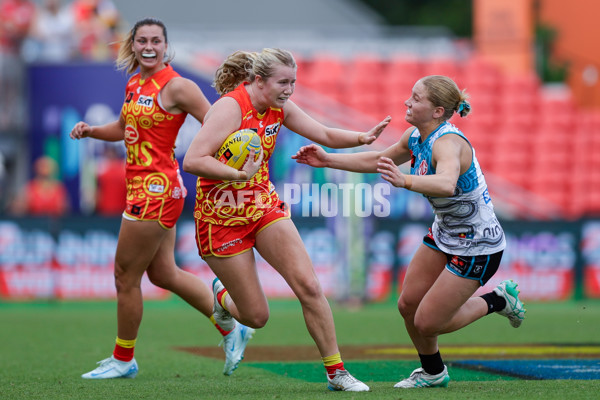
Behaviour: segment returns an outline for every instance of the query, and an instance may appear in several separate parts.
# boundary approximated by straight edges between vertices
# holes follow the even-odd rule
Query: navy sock
[[[494,312],[501,311],[506,305],[506,301],[503,297],[499,296],[494,292],[492,291],[481,296],[486,302],[488,306],[488,315]]]
[[[419,354],[420,361],[422,367],[426,373],[432,375],[436,375],[440,373],[444,370],[444,364],[439,351],[434,354],[428,355]]]

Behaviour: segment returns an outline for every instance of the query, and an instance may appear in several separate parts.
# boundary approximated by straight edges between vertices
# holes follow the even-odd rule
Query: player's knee
[[[420,336],[425,337],[433,337],[438,336],[439,332],[439,327],[430,320],[426,318],[416,315],[414,319],[414,326]]]
[[[172,286],[173,277],[169,274],[161,274],[155,273],[150,270],[147,270],[147,275],[149,279],[152,284],[163,289],[169,290]]]
[[[415,304],[415,303],[408,300],[403,296],[400,296],[398,300],[398,309],[400,313],[404,319],[411,318],[413,317],[416,312],[416,311],[418,304]]]
[[[258,310],[249,315],[244,317],[240,322],[249,327],[257,329],[261,328],[265,326],[269,318],[269,310]]]
[[[115,288],[117,289],[117,293],[122,293],[127,292],[134,288],[139,287],[139,283],[136,285],[137,280],[129,274],[115,272]]]
[[[316,279],[310,279],[304,280],[294,285],[292,289],[301,302],[309,302],[315,299],[320,299],[323,295],[322,289],[318,280]]]
[[[141,277],[135,276],[133,274],[125,272],[124,270],[115,266],[114,279],[115,277],[115,285],[117,293],[122,293],[129,292],[130,290],[139,288],[141,284]]]

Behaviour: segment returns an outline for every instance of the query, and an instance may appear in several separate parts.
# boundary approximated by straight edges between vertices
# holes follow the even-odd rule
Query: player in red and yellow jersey
[[[138,369],[133,353],[142,317],[143,302],[140,284],[143,274],[147,274],[152,283],[175,293],[211,320],[226,338],[234,329],[239,332],[241,325],[230,319],[220,325],[214,315],[214,301],[212,291],[194,275],[179,268],[175,265],[174,250],[176,236],[175,225],[183,209],[186,191],[179,173],[179,166],[174,154],[175,143],[179,130],[188,114],[203,122],[210,104],[200,89],[193,81],[181,77],[170,65],[171,57],[167,57],[168,45],[166,28],[160,20],[149,18],[137,22],[120,47],[117,66],[132,74],[139,68],[139,72],[133,75],[126,86],[124,103],[118,120],[101,126],[91,126],[84,122],[77,123],[70,134],[73,139],[80,139],[86,137],[109,141],[124,141],[127,151],[126,175],[127,199],[120,230],[115,258],[115,280],[118,301],[117,314],[118,326],[116,344],[112,356],[102,361],[99,367],[81,376],[87,379],[98,379],[136,376]],[[226,353],[226,372],[232,373],[244,355]]]
[[[168,112],[161,107],[161,89],[174,78],[180,77],[169,64],[145,80],[139,73],[130,78],[126,88],[125,99],[120,116],[125,123],[125,135],[124,140],[127,150],[126,180],[127,184],[127,206],[124,214],[125,218],[139,220],[155,220],[168,229],[172,228],[181,213],[186,192],[179,174],[179,167],[174,155],[175,140],[178,132],[185,120],[187,113],[183,112],[175,114]]]
[[[273,153],[277,135],[284,119],[283,108],[270,107],[263,113],[259,113],[253,106],[245,84],[240,84],[237,88],[223,96],[236,100],[243,115],[239,129],[253,129],[261,139],[262,162],[258,171],[248,181],[228,181],[200,178],[197,182],[197,196],[195,215],[199,222],[198,227],[200,233],[197,237],[200,253],[204,255],[229,256],[251,250],[254,244],[253,236],[267,226],[280,219],[290,218],[287,208],[280,200],[269,179],[268,161]],[[236,240],[245,229],[247,233],[245,241]],[[238,225],[236,230],[227,228]]]
[[[257,275],[253,247],[279,272],[299,298],[307,327],[319,350],[326,370],[329,390],[368,391],[369,387],[349,374],[345,369],[339,352],[331,310],[321,288],[308,254],[284,204],[280,201],[269,179],[268,161],[274,149],[276,138],[282,125],[319,144],[335,148],[346,148],[372,143],[390,122],[389,116],[367,132],[357,132],[327,127],[311,118],[289,99],[293,92],[296,80],[296,64],[293,57],[288,51],[277,49],[265,49],[259,53],[236,52],[229,56],[217,71],[215,78],[215,87],[222,96],[209,110],[202,128],[192,142],[184,159],[183,167],[185,171],[198,176],[195,215],[199,252],[217,276],[212,288],[219,300],[216,304],[221,314],[230,315],[248,326],[259,328],[266,324],[269,313],[268,303]],[[255,129],[261,138],[262,144],[260,156],[256,161],[252,150],[242,169],[238,170],[219,162],[214,155],[230,133],[243,128]],[[219,296],[225,287],[231,296]]]

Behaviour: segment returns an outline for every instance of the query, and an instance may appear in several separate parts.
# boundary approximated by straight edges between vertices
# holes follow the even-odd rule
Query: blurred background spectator
[[[78,52],[80,57],[91,60],[105,60],[109,58],[114,58],[118,49],[118,45],[113,44],[121,38],[118,31],[120,24],[120,16],[118,11],[114,4],[111,0],[74,0],[72,4],[72,10],[75,20],[78,38]]]
[[[18,196],[14,200],[11,209],[14,215],[45,216],[53,216],[57,217],[67,214],[70,209],[69,199],[66,188],[62,182],[57,178],[58,166],[57,162],[53,159],[47,156],[42,156],[35,161],[33,167],[34,176],[25,186]]]
[[[0,5],[0,132],[4,129],[14,129],[23,126],[20,122],[25,118],[23,93],[24,89],[24,67],[20,55],[21,46],[26,39],[35,16],[36,5],[30,0],[1,0]]]
[[[76,39],[75,20],[74,15],[70,6],[65,6],[61,0],[44,0],[38,10],[30,30],[30,35],[23,49],[23,55],[26,60],[30,62],[34,61],[55,62],[66,62],[76,56],[75,49]]]
[[[98,161],[97,172],[96,212],[100,215],[107,216],[117,216],[122,214],[125,208],[127,191],[126,188],[125,169],[124,148],[120,143],[117,144],[110,144],[105,147],[103,157]]]
[[[2,0],[0,3],[0,44],[3,52],[18,54],[22,43],[26,39],[35,16],[36,4],[29,0]]]

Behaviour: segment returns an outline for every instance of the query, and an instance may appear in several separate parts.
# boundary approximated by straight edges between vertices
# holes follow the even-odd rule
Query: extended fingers
[[[299,149],[295,155],[292,155],[292,159],[296,159],[301,158],[307,155],[308,153],[317,151],[316,150],[316,145],[313,144],[309,144],[311,145],[304,146]]]

